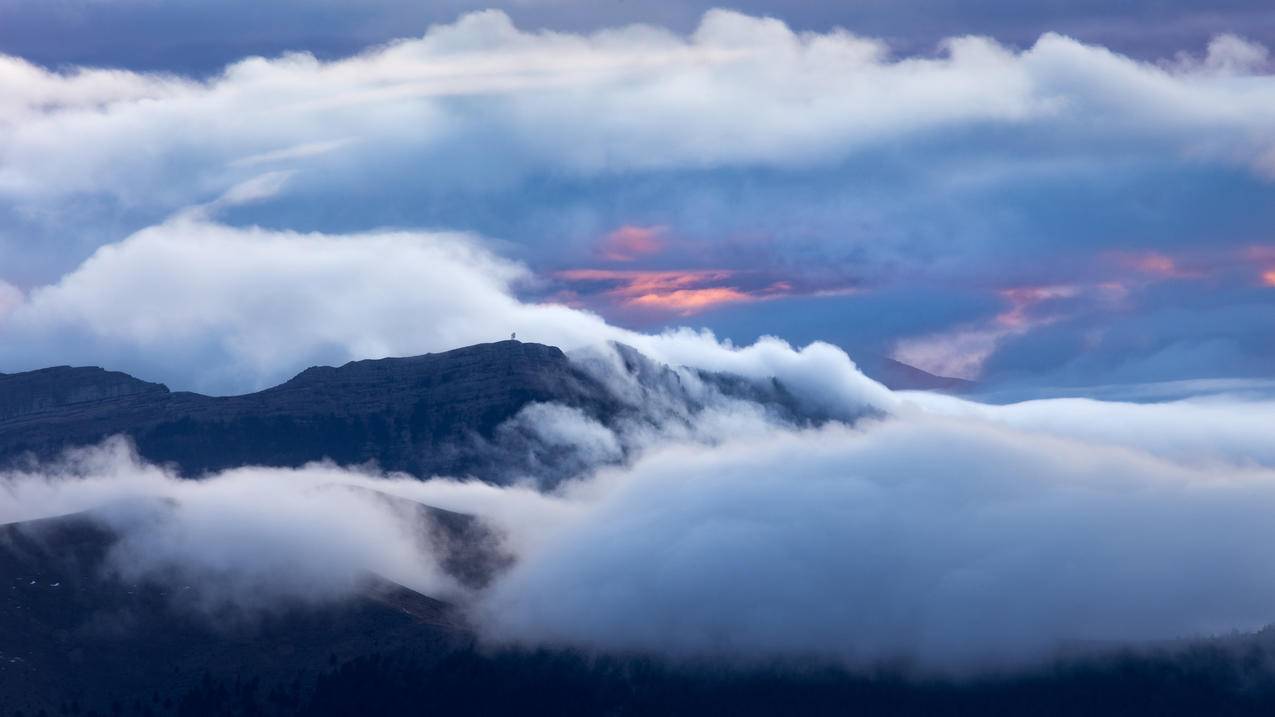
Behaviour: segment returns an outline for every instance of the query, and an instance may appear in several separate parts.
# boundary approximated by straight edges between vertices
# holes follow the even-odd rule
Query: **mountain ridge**
[[[530,402],[557,402],[602,419],[617,409],[596,379],[572,364],[559,348],[538,344],[504,341],[412,357],[352,361],[340,367],[310,367],[283,383],[254,393],[219,397],[170,390],[166,387],[100,368],[58,367],[0,377],[0,463],[13,463],[27,457],[50,461],[72,446],[90,445],[116,433],[130,436],[144,460],[176,466],[181,474],[191,477],[244,464],[293,467],[325,458],[347,466],[372,462],[385,469],[421,476],[470,473],[484,461],[480,443]]]
[[[280,384],[250,393],[220,397],[182,391],[105,368],[59,366],[0,376],[0,467],[58,460],[68,448],[92,445],[114,435],[127,435],[145,461],[172,466],[181,476],[192,477],[245,465],[295,467],[325,459],[344,466],[367,465],[424,478],[436,475],[473,476],[498,484],[528,476],[549,484],[588,468],[567,447],[546,445],[536,437],[537,426],[516,420],[530,404],[554,403],[609,428],[643,422],[687,421],[706,408],[703,392],[691,387],[703,383],[711,395],[753,402],[786,423],[819,423],[830,416],[802,403],[777,379],[754,379],[732,374],[675,368],[653,361],[631,347],[614,344],[615,365],[600,356],[569,357],[559,347],[508,339],[416,356],[353,360],[338,366],[310,366]],[[923,385],[961,388],[950,380],[924,374]],[[636,392],[616,389],[616,377],[637,388]],[[904,372],[912,388],[922,371]]]

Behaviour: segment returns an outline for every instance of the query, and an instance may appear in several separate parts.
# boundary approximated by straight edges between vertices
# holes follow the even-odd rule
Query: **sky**
[[[728,9],[691,3],[523,1],[493,8],[467,3],[138,0],[7,0],[0,13],[0,372],[66,363],[108,365],[185,388],[221,393],[257,389],[312,364],[452,347],[510,334],[562,343],[583,340],[575,324],[650,334],[685,326],[743,345],[772,334],[799,346],[819,339],[840,347],[869,368],[886,355],[935,373],[973,379],[988,391],[1100,391],[1109,386],[1207,379],[1268,379],[1275,370],[1275,74],[1275,12],[1264,3],[1090,2],[745,2]]]

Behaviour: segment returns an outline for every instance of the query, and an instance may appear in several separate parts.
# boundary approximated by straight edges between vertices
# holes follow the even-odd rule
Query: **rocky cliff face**
[[[76,368],[61,366],[18,374],[0,374],[0,421],[8,421],[32,414],[69,413],[104,402],[112,402],[116,405],[135,402],[145,402],[158,396],[167,396],[168,390],[164,385],[141,381],[123,373],[108,371],[98,368]]]
[[[243,465],[294,466],[326,458],[344,465],[374,462],[385,469],[421,475],[470,473],[487,460],[484,444],[499,426],[532,402],[557,402],[604,421],[619,408],[596,379],[574,366],[558,348],[507,340],[418,357],[357,361],[338,367],[312,367],[280,386],[243,396],[217,397],[169,391],[166,387],[96,368],[57,368],[0,376],[0,463],[55,457],[68,447],[91,444],[116,433],[131,436],[144,459],[175,465],[187,476]]]

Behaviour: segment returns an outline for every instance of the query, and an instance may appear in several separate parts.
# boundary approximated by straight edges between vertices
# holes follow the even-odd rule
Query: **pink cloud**
[[[604,236],[598,248],[598,255],[609,261],[626,262],[632,261],[639,257],[658,253],[664,249],[663,237],[667,232],[667,227],[661,225],[649,226],[624,225]]]
[[[1051,306],[1052,302],[1076,298],[1084,298],[1112,308],[1119,307],[1128,295],[1128,289],[1117,281],[1093,284],[1068,284],[1010,287],[996,292],[1008,306],[989,320],[963,325],[935,333],[899,340],[892,351],[893,358],[935,374],[974,380],[980,377],[984,365],[1005,340],[1060,321],[1068,316],[1065,307]]]
[[[1005,289],[999,292],[1000,296],[1009,303],[1009,308],[996,316],[995,321],[1002,326],[1013,329],[1025,329],[1047,321],[1031,314],[1033,308],[1047,301],[1074,297],[1080,293],[1080,288],[1072,285],[1054,285],[1052,286],[1028,286]]]

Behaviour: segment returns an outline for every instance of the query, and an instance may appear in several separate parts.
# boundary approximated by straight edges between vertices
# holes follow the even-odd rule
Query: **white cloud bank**
[[[112,195],[128,205],[185,206],[222,191],[262,166],[300,166],[326,160],[324,181],[356,182],[387,157],[411,157],[432,181],[453,186],[505,184],[527,170],[592,174],[632,170],[734,166],[799,167],[838,162],[864,147],[932,132],[962,131],[983,126],[1033,126],[1050,138],[1066,137],[1069,153],[1086,146],[1154,145],[1155,151],[1266,170],[1275,144],[1275,79],[1265,74],[1266,48],[1229,35],[1216,39],[1203,59],[1182,58],[1157,65],[1137,61],[1051,33],[1020,52],[976,36],[949,39],[937,57],[892,58],[885,43],[846,32],[796,33],[778,20],[714,9],[688,37],[647,25],[617,28],[586,34],[520,31],[501,11],[479,12],[346,59],[324,62],[305,54],[243,59],[207,81],[90,68],[50,71],[11,56],[0,59],[0,194],[27,203],[89,193]]]
[[[36,289],[0,321],[6,364],[81,361],[124,367],[150,363],[183,385],[233,390],[263,386],[313,362],[423,353],[500,339],[517,329],[530,339],[571,346],[608,331],[600,318],[564,307],[523,305],[509,294],[510,284],[528,277],[524,269],[481,249],[471,236],[433,233],[386,233],[340,236],[229,228],[186,215],[103,248],[56,284]]]
[[[1248,464],[1275,469],[1275,441],[1271,440],[1271,426],[1275,426],[1275,412],[1269,399],[1222,394],[1155,403],[1137,403],[1070,398],[1023,401],[1006,405],[989,405],[930,393],[904,392],[905,400],[922,408],[929,413],[960,419],[975,419],[1081,441],[1087,444],[1137,448],[1165,459],[1207,470],[1212,465]]]
[[[212,481],[181,481],[160,468],[140,462],[125,441],[112,439],[99,447],[74,451],[63,464],[43,467],[39,472],[0,473],[0,523],[92,510],[102,522],[119,531],[121,539],[113,548],[104,569],[131,581],[145,579],[176,582],[173,587],[194,589],[178,593],[189,605],[216,612],[229,608],[267,609],[291,602],[320,603],[353,595],[369,570],[426,593],[446,595],[459,589],[439,568],[429,550],[422,550],[416,526],[369,496],[334,489],[330,477],[347,484],[358,480],[357,474],[315,466],[303,471],[244,469],[225,472]]]
[[[773,435],[709,448],[682,446],[656,452],[630,469],[603,474],[596,480],[607,486],[582,519],[525,558],[483,603],[489,633],[501,639],[689,655],[830,655],[861,666],[901,658],[925,667],[963,668],[1012,664],[1046,657],[1060,647],[1094,643],[1103,647],[1259,628],[1275,620],[1275,563],[1263,548],[1275,535],[1267,516],[1275,505],[1275,471],[1265,467],[1215,463],[1208,468],[1189,467],[1131,449],[1081,442],[978,421],[917,417],[862,426]]]

